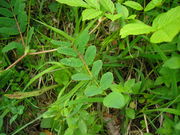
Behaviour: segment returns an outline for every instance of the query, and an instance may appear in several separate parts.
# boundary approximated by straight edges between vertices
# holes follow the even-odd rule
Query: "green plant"
[[[3,0],[0,4],[0,15],[2,15],[0,22],[0,35],[3,41],[0,50],[1,65],[0,78],[1,83],[0,87],[3,91],[0,93],[4,96],[0,100],[2,101],[0,119],[0,128],[2,133],[21,134],[26,134],[25,128],[31,124],[39,120],[41,129],[45,129],[48,129],[48,133],[71,135],[109,134],[113,133],[132,134],[135,132],[141,133],[135,129],[141,129],[142,134],[179,134],[179,117],[180,113],[179,109],[180,89],[179,85],[180,79],[180,58],[179,53],[180,47],[179,40],[180,22],[178,0],[172,2],[160,0],[142,1],[117,0],[116,2],[112,0],[57,0],[57,2],[45,1],[38,1],[37,4],[32,0],[26,3],[22,0],[21,1],[15,0],[7,1]],[[10,119],[7,123],[13,124],[18,121],[20,117],[30,117],[32,121],[23,121],[17,124],[18,129],[14,131],[6,131],[4,127],[4,122],[9,116],[10,113]],[[24,5],[28,5],[28,21],[33,27],[27,26],[27,17]],[[20,35],[21,42],[14,41],[15,35]],[[44,104],[43,99],[50,100],[50,104]],[[14,28],[9,34],[5,29],[10,29]],[[36,111],[32,112],[32,116],[28,113],[31,109]],[[10,55],[16,56],[11,59]],[[35,113],[39,111],[41,115]],[[8,19],[9,23],[5,23]],[[41,130],[41,134],[45,133]]]

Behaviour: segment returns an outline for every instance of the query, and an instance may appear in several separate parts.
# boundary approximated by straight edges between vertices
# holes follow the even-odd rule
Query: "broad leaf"
[[[171,69],[179,69],[180,67],[180,56],[178,57],[179,56],[174,56],[172,57],[165,62],[163,66],[166,67],[170,68]]]
[[[123,18],[127,18],[129,16],[129,12],[128,9],[124,6],[118,3],[117,2],[116,6],[118,14],[121,14]]]
[[[115,9],[114,4],[111,0],[100,0],[100,3],[103,7],[105,9],[113,14]]]
[[[80,34],[75,40],[74,43],[77,48],[79,52],[83,54],[85,49],[85,47],[88,42],[90,38],[90,36],[87,30],[85,30],[81,33]]]
[[[83,17],[82,21],[89,20],[93,19],[101,15],[102,13],[103,12],[95,9],[85,9],[82,13],[82,19]]]
[[[111,108],[116,108],[120,109],[124,107],[125,105],[125,99],[123,95],[121,93],[117,92],[112,92],[106,96],[103,101],[104,106]]]
[[[143,10],[143,7],[138,3],[134,1],[127,1],[123,3],[123,4],[136,10]]]
[[[180,29],[180,6],[177,7],[172,9],[165,13],[163,13],[156,17],[153,22],[153,26],[156,30],[156,32],[154,32],[150,39],[151,42],[154,43],[168,42],[172,41],[173,38],[179,33]]]
[[[82,119],[80,119],[78,123],[78,126],[82,134],[87,134],[88,128],[85,121]]]
[[[63,58],[65,59],[61,59],[60,62],[65,65],[67,66],[74,67],[79,67],[83,66],[83,64],[80,59],[76,58]]]
[[[80,81],[85,80],[90,80],[91,78],[88,74],[82,73],[79,73],[75,74],[71,76],[72,80]]]
[[[116,15],[110,14],[105,14],[105,15],[107,18],[112,20],[113,21],[114,21],[120,18],[121,16],[122,18],[122,14],[114,14]]]
[[[94,46],[89,46],[86,51],[85,54],[84,58],[87,65],[91,65],[93,62],[95,58],[96,54],[96,47]]]
[[[153,29],[152,27],[147,25],[143,23],[131,23],[126,25],[120,30],[120,34],[122,38],[123,38],[129,35],[134,35],[147,34],[154,31],[154,27]]]
[[[98,0],[85,0],[90,7],[95,8],[99,10],[100,9],[100,5]]]
[[[68,6],[82,7],[88,7],[88,5],[82,0],[55,0],[58,1],[60,3],[70,5]]]
[[[146,6],[144,10],[146,12],[156,7],[161,5],[162,4],[162,0],[151,0]]]
[[[100,88],[104,90],[108,88],[112,85],[113,79],[113,74],[110,72],[106,72],[108,73],[103,74],[100,81]]]
[[[88,86],[85,91],[85,95],[88,96],[94,96],[100,94],[102,94],[103,90],[94,85],[90,86]]]
[[[92,70],[92,74],[96,77],[97,77],[101,69],[103,64],[101,60],[98,60],[94,62],[93,65]]]
[[[63,54],[68,56],[72,56],[76,57],[77,55],[77,54],[74,50],[74,49],[66,47],[59,47],[57,51],[58,53]]]

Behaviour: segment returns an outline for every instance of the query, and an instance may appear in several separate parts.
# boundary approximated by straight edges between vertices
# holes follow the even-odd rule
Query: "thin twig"
[[[47,53],[57,51],[57,49],[51,49],[53,50],[48,50],[37,52],[32,53],[28,53],[28,55],[35,55]]]
[[[13,63],[8,67],[3,71],[5,71],[11,68],[21,61],[26,55],[27,57],[27,54],[25,54],[23,55]],[[0,72],[2,72],[1,70]]]
[[[88,33],[91,34],[99,27],[99,26],[106,18],[102,18],[98,20],[98,24]]]
[[[149,133],[148,123],[147,122],[146,115],[144,113],[144,119],[146,127],[146,132]]]
[[[47,50],[38,52],[30,53],[26,53],[23,55],[13,63],[4,70],[2,71],[0,71],[1,72],[5,71],[13,67],[18,63],[24,58],[29,55],[35,55],[47,53],[57,51],[57,49],[53,49],[51,50]]]

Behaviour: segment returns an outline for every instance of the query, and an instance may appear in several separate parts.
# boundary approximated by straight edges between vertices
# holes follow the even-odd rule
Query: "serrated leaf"
[[[97,77],[101,69],[103,64],[101,60],[98,60],[93,63],[92,72],[93,76]]]
[[[13,15],[11,11],[6,8],[0,8],[0,14],[7,17],[13,17]]]
[[[108,73],[103,74],[100,81],[100,88],[103,90],[105,90],[111,86],[113,82],[113,74],[110,72],[106,72]]]
[[[180,67],[180,57],[176,56],[174,56],[172,57],[165,62],[163,66],[166,67],[170,68],[171,69],[179,69]]]
[[[114,14],[116,15],[110,14],[105,14],[105,15],[107,18],[112,20],[113,21],[114,21],[120,18],[121,16],[122,18],[122,14]]]
[[[74,50],[74,49],[66,47],[59,47],[57,50],[58,53],[63,54],[69,56],[71,56],[76,57],[77,55],[77,54]]]
[[[162,0],[151,0],[146,6],[144,10],[146,12],[156,7],[161,5],[162,4]]]
[[[88,86],[85,90],[85,92],[84,92],[86,96],[94,96],[100,94],[102,94],[103,90],[94,85],[90,86]]]
[[[91,65],[93,62],[95,58],[96,54],[96,47],[94,46],[89,46],[86,51],[85,54],[84,58],[87,65]]]
[[[70,6],[79,7],[88,7],[88,5],[82,0],[55,0],[58,1],[60,3],[65,4]]]
[[[134,1],[127,1],[123,3],[125,5],[136,10],[140,10],[138,11],[143,10],[143,7],[138,3]]]
[[[98,1],[99,0],[85,0],[90,7],[95,8],[99,10],[100,9],[100,5]]]
[[[124,38],[129,35],[134,35],[147,34],[154,31],[154,30],[155,29],[150,26],[143,23],[131,23],[126,25],[120,30],[120,34],[122,38]]]
[[[156,30],[151,37],[150,40],[153,43],[170,42],[171,42],[174,37],[179,33],[180,29],[180,6],[176,6],[178,7],[169,10],[168,12],[164,13],[161,14],[154,19],[153,24],[153,28],[156,29]]]
[[[93,19],[101,15],[102,13],[103,12],[95,9],[85,9],[84,11],[83,9],[82,15],[82,19],[83,17],[82,21],[89,20]]]
[[[82,73],[79,73],[75,74],[71,76],[72,80],[80,81],[85,80],[91,80],[91,78],[88,74]]]
[[[121,93],[117,92],[112,92],[106,96],[103,101],[104,106],[111,108],[115,108],[120,109],[124,107],[125,105],[125,99],[123,95]]]
[[[100,0],[100,3],[103,7],[105,9],[113,14],[115,9],[114,4],[111,0]]]
[[[74,43],[77,48],[79,52],[83,54],[85,49],[85,47],[88,42],[90,38],[90,36],[87,30],[84,30],[84,31],[79,34],[81,35],[77,35],[79,36],[75,39]]]
[[[76,58],[63,58],[65,59],[61,59],[60,62],[65,65],[67,66],[74,67],[79,67],[83,66],[83,64],[80,59]]]

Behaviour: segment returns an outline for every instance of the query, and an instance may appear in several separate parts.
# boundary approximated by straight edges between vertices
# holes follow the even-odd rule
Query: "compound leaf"
[[[90,80],[91,78],[88,74],[82,73],[79,73],[72,75],[72,78],[71,76],[72,80],[80,81],[85,80]]]
[[[123,95],[121,93],[117,92],[112,92],[106,96],[103,101],[104,106],[112,108],[116,108],[120,109],[124,107],[126,103],[125,104],[125,99]]]
[[[89,46],[86,51],[85,54],[84,58],[86,62],[87,65],[91,65],[94,60],[94,59],[96,55],[96,47],[94,46]]]
[[[101,79],[100,82],[100,88],[104,90],[110,87],[113,81],[113,74],[110,72],[106,72],[108,73],[103,74]]]
[[[76,58],[63,58],[65,59],[61,59],[60,62],[65,65],[67,66],[74,67],[79,67],[83,66],[83,64],[80,59]]]

